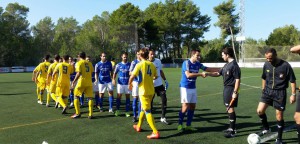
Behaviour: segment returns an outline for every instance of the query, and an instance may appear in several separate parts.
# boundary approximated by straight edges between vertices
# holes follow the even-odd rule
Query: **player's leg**
[[[50,102],[51,98],[50,99],[51,95],[50,88],[51,87],[47,88],[47,92],[46,101],[46,106],[49,107],[50,106]]]
[[[88,99],[89,114],[88,118],[91,119],[93,118],[93,97],[92,99],[93,95],[93,87],[91,86],[88,87],[87,86],[84,92],[86,96]]]
[[[125,89],[126,102],[125,107],[125,112],[126,110],[125,115],[126,117],[130,117],[130,112],[129,114],[130,106],[130,92],[128,88],[128,85],[124,85]]]
[[[99,91],[98,84],[97,83],[93,83],[93,89],[94,95],[95,107],[98,108],[98,106],[100,110],[99,101]]]
[[[232,99],[232,95],[234,90],[234,87],[229,86],[225,86],[223,92],[223,97],[224,105],[227,107],[229,107],[228,112],[227,110],[229,122],[229,128],[224,131],[224,135],[226,138],[230,138],[235,136],[236,130],[236,114],[234,110],[234,106],[235,108],[237,105],[237,101],[238,101],[236,98],[233,104],[231,106],[230,103]]]
[[[84,106],[84,102],[85,94],[84,92],[80,98],[79,97],[80,105],[80,106]]]
[[[161,108],[162,112],[161,113],[161,117],[160,121],[163,123],[168,125],[169,123],[168,124],[165,114],[166,116],[167,106],[167,98],[165,89],[163,85],[160,86],[156,88],[158,89],[156,91],[158,92],[156,92],[159,97],[160,95],[161,101]]]
[[[112,82],[108,82],[110,83],[107,83],[107,87],[109,98],[109,112],[113,113],[113,104],[114,100],[113,93],[113,87]]]
[[[297,133],[298,139],[298,143],[300,143],[300,94],[299,92],[296,100],[296,111],[294,115],[294,117],[296,124]]]
[[[124,93],[124,90],[122,86],[123,85],[117,84],[117,93],[116,104],[116,108],[115,115],[118,116],[119,116],[119,111],[120,113],[119,108],[120,110],[121,101],[122,93]]]
[[[99,92],[99,98],[100,112],[103,112],[103,103],[104,93],[106,88],[105,84],[98,84]]]
[[[152,133],[152,134],[147,136],[147,138],[152,139],[156,139],[160,137],[159,133],[155,126],[155,122],[151,111],[151,102],[153,98],[153,95],[149,95],[147,96],[141,96],[142,108],[146,115],[146,117],[147,121],[153,132]]]
[[[270,90],[266,89],[267,90],[263,90],[261,99],[258,105],[257,109],[257,113],[259,117],[263,127],[262,131],[262,135],[263,134],[270,132],[269,123],[268,125],[267,114],[266,116],[265,112],[269,105],[273,105],[273,101],[274,100],[270,99],[269,94]]]
[[[182,106],[180,112],[179,110],[178,118],[179,116],[178,123],[178,128],[176,128],[180,131],[184,130],[183,129],[183,124],[184,118],[186,114],[188,107],[189,104],[187,102],[187,89],[182,87],[180,87],[180,92],[181,102]]]
[[[278,142],[282,143],[282,136],[285,125],[284,124],[284,118],[283,114],[285,109],[286,103],[286,90],[277,90],[275,91],[274,89],[274,91],[276,95],[274,101],[274,105],[273,105],[276,110],[276,114],[277,126],[278,134],[277,138],[276,140],[278,144]]]
[[[71,115],[72,118],[77,118],[81,117],[80,106],[79,98],[82,96],[84,89],[85,88],[79,87],[76,86],[74,89],[74,103],[75,113],[72,117]]]
[[[191,125],[194,115],[194,113],[197,101],[197,93],[196,89],[187,89],[186,91],[187,97],[186,101],[187,101],[188,104],[189,102],[187,110],[187,115],[186,130],[191,130],[193,131],[197,129],[192,128]]]

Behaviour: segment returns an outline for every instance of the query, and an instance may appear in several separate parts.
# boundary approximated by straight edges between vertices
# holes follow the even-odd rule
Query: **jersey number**
[[[89,72],[89,68],[88,64],[85,64],[86,72]]]
[[[67,66],[63,66],[63,74],[67,74],[68,68]]]
[[[147,65],[147,73],[150,77],[152,75],[151,68],[150,70],[150,65]]]

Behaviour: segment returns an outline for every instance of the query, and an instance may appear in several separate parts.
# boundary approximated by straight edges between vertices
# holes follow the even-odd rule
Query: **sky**
[[[59,18],[74,17],[79,23],[81,25],[88,20],[92,19],[96,15],[101,15],[102,11],[107,11],[111,13],[125,3],[129,2],[143,10],[144,10],[151,4],[157,2],[165,2],[165,0],[84,0],[15,0],[0,0],[0,7],[6,8],[7,4],[16,2],[29,8],[29,12],[27,18],[31,25],[32,26],[38,23],[42,19],[48,16],[56,23]],[[294,25],[299,31],[300,25],[300,11],[299,13],[300,0],[245,0],[245,6],[244,4],[245,11],[244,15],[245,19],[244,36],[247,38],[261,39],[266,40],[270,34],[274,29],[288,25]],[[200,9],[201,15],[207,15],[211,17],[210,27],[209,31],[204,34],[204,39],[209,40],[220,37],[220,28],[213,26],[218,20],[217,15],[213,13],[213,8],[223,2],[223,0],[192,0]],[[234,0],[236,7],[236,15],[239,11],[239,4],[240,0]]]

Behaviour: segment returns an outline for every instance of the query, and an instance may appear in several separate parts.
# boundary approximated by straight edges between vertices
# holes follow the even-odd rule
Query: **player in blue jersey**
[[[200,68],[204,71],[212,72],[216,72],[220,69],[210,68],[209,68],[205,66],[199,62],[200,58],[200,50],[192,50],[191,53],[191,58],[187,60],[184,61],[182,65],[182,75],[180,83],[180,91],[182,107],[179,113],[178,129],[179,131],[183,131],[184,130],[183,123],[184,118],[186,113],[187,113],[187,118],[185,130],[189,130],[193,131],[197,130],[195,128],[191,127],[192,120],[194,115],[194,111],[196,106],[197,100],[196,80],[198,76],[204,77],[206,76],[204,72],[200,73],[199,72]]]
[[[113,93],[113,87],[112,83],[111,76],[113,72],[113,68],[111,62],[106,59],[106,53],[102,53],[100,57],[101,59],[95,66],[95,83],[98,83],[99,89],[99,96],[100,96],[99,100],[100,108],[100,112],[103,112],[103,99],[105,90],[107,89],[109,97],[109,112],[112,113],[113,113],[113,100],[114,102]]]
[[[126,114],[125,112],[126,117],[130,117],[129,111],[130,103],[130,92],[128,88],[129,73],[129,69],[131,64],[127,61],[128,55],[128,53],[127,52],[123,52],[121,58],[122,58],[122,62],[118,63],[115,68],[113,76],[113,84],[116,85],[116,77],[118,74],[117,91],[116,108],[115,115],[118,116],[119,114],[119,109],[121,104],[121,100],[122,94],[125,94],[126,98]]]
[[[70,96],[69,94],[70,107],[73,107],[74,103],[73,104],[74,100],[74,90],[71,86],[70,88]],[[74,67],[75,67],[76,61],[76,59],[73,59],[70,55],[69,60],[69,64],[70,64]],[[76,75],[76,72],[75,72],[71,74],[70,77],[70,85],[71,83],[74,79]]]
[[[138,85],[139,81],[138,77],[135,77],[132,84],[133,85],[132,92],[131,90],[133,99],[132,105],[133,111],[133,122],[137,122],[138,121],[138,117],[137,119],[139,113],[141,109],[140,108],[140,103],[138,104],[137,102],[139,98],[138,91]],[[137,63],[139,63],[141,59],[140,57],[139,50],[137,50],[136,53],[136,59],[133,61],[131,63],[129,71],[130,71],[130,76],[131,74],[131,73],[134,69]],[[137,112],[138,110],[138,114]]]

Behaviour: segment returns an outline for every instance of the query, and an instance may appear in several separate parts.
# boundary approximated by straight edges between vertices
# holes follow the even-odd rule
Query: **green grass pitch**
[[[37,104],[36,98],[35,85],[31,80],[31,73],[18,73],[0,74],[0,143],[7,144],[15,144],[19,143],[26,144],[40,144],[46,140],[49,144],[82,143],[108,143],[112,144],[117,143],[177,143],[218,144],[224,143],[235,144],[242,144],[247,143],[246,139],[249,134],[254,132],[258,132],[261,126],[258,116],[256,114],[257,105],[261,95],[261,69],[242,69],[242,76],[238,108],[236,108],[237,118],[237,132],[236,137],[228,139],[224,137],[222,131],[228,127],[228,119],[225,106],[223,104],[222,92],[223,88],[222,83],[222,77],[215,78],[209,77],[204,79],[199,77],[197,80],[198,101],[192,126],[198,129],[196,132],[182,133],[178,133],[177,128],[178,112],[180,108],[179,82],[181,77],[181,69],[169,68],[165,68],[164,71],[169,83],[169,88],[167,92],[168,103],[167,118],[171,123],[170,125],[165,125],[159,122],[160,116],[160,98],[156,97],[154,101],[154,115],[157,127],[161,134],[161,138],[156,140],[149,140],[145,137],[152,132],[145,121],[142,127],[143,131],[139,133],[135,132],[132,126],[132,117],[128,118],[124,116],[124,105],[121,106],[122,116],[116,117],[108,112],[100,113],[95,108],[94,115],[97,118],[91,120],[87,118],[88,107],[82,108],[82,118],[74,120],[69,117],[74,113],[74,109],[69,109],[66,116],[61,114],[61,109],[56,109],[52,106],[55,104],[51,102],[52,107],[47,107],[44,105]],[[287,108],[285,114],[285,126],[294,125],[293,117],[295,109],[295,104],[291,105],[287,101]],[[284,141],[288,143],[297,143],[297,138],[296,131],[292,130],[283,134]],[[275,110],[269,106],[267,113],[269,122],[272,129],[276,130]],[[300,69],[294,69],[296,77],[300,78]],[[108,109],[107,98],[104,103]],[[124,95],[121,102],[124,104]],[[290,87],[287,94],[290,95]],[[274,140],[268,142],[274,144]]]

